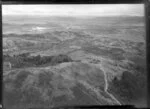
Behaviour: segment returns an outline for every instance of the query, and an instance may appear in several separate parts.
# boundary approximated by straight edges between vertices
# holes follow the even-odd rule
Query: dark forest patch
[[[8,59],[10,63],[11,61],[12,67],[12,68],[16,68],[31,67],[39,67],[45,65],[56,65],[60,63],[67,62],[71,62],[73,61],[69,56],[61,54],[56,56],[45,56],[41,57],[40,55],[34,56],[29,56],[29,54],[24,54],[13,56],[7,56],[9,55],[5,56],[2,57],[4,57],[4,61],[8,61]]]

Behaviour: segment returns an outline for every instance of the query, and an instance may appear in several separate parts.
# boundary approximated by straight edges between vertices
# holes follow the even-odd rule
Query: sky
[[[83,5],[79,5],[81,4],[75,5],[76,4],[72,5],[2,5],[2,15],[30,15],[53,16],[144,16],[144,4],[99,4]]]

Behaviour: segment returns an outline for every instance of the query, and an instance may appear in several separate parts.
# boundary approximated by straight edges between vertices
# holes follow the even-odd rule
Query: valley
[[[146,66],[146,47],[144,25],[144,17],[92,17],[88,18],[68,17],[28,17],[25,21],[27,22],[21,22],[22,18],[17,16],[17,18],[8,16],[4,19],[3,26],[3,78],[4,90],[3,94],[4,100],[4,107],[7,109],[16,109],[19,107],[20,109],[36,107],[55,107],[59,106],[90,105],[120,105],[131,104],[139,107],[138,99],[142,98],[146,101],[146,87],[147,83]],[[144,103],[139,106],[145,106]]]

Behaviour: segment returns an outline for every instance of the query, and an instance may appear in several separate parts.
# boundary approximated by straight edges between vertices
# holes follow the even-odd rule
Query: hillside
[[[4,76],[4,80],[5,84],[4,89],[5,90],[4,95],[4,101],[6,108],[10,106],[11,107],[15,109],[15,107],[19,106],[23,106],[19,108],[23,108],[25,106],[43,105],[48,105],[52,106],[73,105],[109,105],[116,104],[118,103],[113,100],[113,98],[106,93],[104,89],[106,84],[104,78],[104,72],[100,69],[91,64],[84,63],[80,62],[71,62],[67,63],[63,63],[56,66],[41,67],[35,68],[19,69],[13,70],[8,74]],[[13,104],[17,104],[16,103],[18,104],[13,106]]]
[[[4,102],[4,106],[7,109],[24,109],[23,107],[29,108],[36,107],[52,107],[68,105],[116,105],[131,104],[137,106],[146,106],[146,79],[147,75],[146,68],[146,55],[144,22],[142,17],[112,17],[78,18],[62,17],[40,18],[32,18],[28,17],[23,24],[21,21],[23,17],[10,19],[10,18],[4,20],[3,44],[3,63]],[[143,103],[139,103],[140,100]]]

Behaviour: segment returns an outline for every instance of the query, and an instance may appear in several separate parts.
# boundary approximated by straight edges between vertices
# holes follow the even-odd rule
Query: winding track
[[[101,64],[100,63],[100,67],[104,74],[105,84],[105,89],[104,89],[107,94],[113,99],[120,105],[122,104],[112,95],[112,94],[107,91],[108,89],[108,84],[107,77],[106,73]]]

